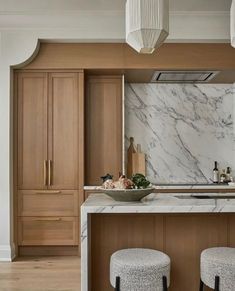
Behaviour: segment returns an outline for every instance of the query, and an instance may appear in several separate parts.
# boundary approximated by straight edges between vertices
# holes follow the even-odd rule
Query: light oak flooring
[[[80,291],[80,258],[76,257],[39,257],[41,258],[23,257],[25,258],[20,258],[11,263],[0,263],[0,291]]]

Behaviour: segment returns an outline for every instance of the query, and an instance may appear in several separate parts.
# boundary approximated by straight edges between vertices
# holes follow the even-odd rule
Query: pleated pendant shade
[[[126,42],[139,53],[151,53],[162,44],[167,37],[169,33],[169,0],[126,0]]]
[[[230,28],[231,40],[231,44],[235,49],[235,0],[232,1],[232,2],[230,14],[230,23],[231,27]]]

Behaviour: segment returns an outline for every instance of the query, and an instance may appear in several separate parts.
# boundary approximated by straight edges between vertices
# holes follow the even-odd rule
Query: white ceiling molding
[[[228,11],[170,11],[170,17],[173,16],[207,16],[205,17],[210,16],[218,17],[225,16],[229,16],[230,12]]]
[[[33,0],[0,0],[0,10],[10,11],[19,10],[17,11],[28,10],[55,10],[78,10],[82,11],[87,10],[120,10],[124,11],[125,5],[126,0],[76,0],[39,0],[41,1]],[[231,0],[170,0],[170,11],[211,11],[212,9],[216,11],[221,11],[225,10],[229,11],[231,6]]]
[[[0,31],[33,31],[38,30],[42,31],[59,30],[64,31],[68,29],[75,31],[82,32],[83,35],[81,39],[92,41],[91,35],[95,34],[89,30],[95,27],[97,36],[96,41],[103,41],[107,42],[112,41],[121,42],[125,42],[125,15],[124,11],[70,11],[49,11],[46,12],[38,11],[0,11]],[[229,11],[175,11],[170,13],[170,22],[169,35],[166,42],[230,42],[230,15]]]
[[[231,44],[235,49],[235,0],[232,1],[232,2],[230,14],[230,30],[231,40]]]
[[[56,16],[65,15],[81,15],[88,16],[92,14],[93,15],[101,15],[99,16],[106,15],[117,15],[122,16],[124,15],[124,11],[116,10],[71,10],[57,10],[55,9],[51,10],[47,9],[49,10],[19,10],[12,11],[14,10],[6,11],[1,11],[0,9],[0,16],[3,15],[21,15],[25,16],[30,15],[42,15],[40,16],[47,15],[58,15]]]
[[[116,10],[82,10],[84,11],[78,10],[51,10],[47,9],[49,10],[8,10],[10,11],[4,10],[0,10],[0,16],[3,15],[42,15],[40,16],[47,15],[73,15],[71,14],[78,15],[89,15],[93,14],[98,15],[110,15],[108,14],[117,15],[121,15],[124,17],[125,13],[124,11]],[[169,15],[171,16],[178,15],[187,15],[191,16],[202,15],[208,16],[207,15],[217,16],[226,15],[230,15],[230,11],[185,11],[181,10],[179,11],[169,11]]]

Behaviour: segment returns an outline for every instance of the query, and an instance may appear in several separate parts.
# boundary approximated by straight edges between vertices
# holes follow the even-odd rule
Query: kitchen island
[[[235,193],[192,193],[158,194],[154,193],[149,195],[140,202],[118,202],[104,194],[91,195],[82,206],[81,213],[81,244],[82,266],[82,291],[106,291],[113,290],[109,283],[109,260],[112,253],[119,249],[135,247],[141,247],[161,250],[169,255],[172,263],[171,274],[171,291],[198,291],[199,277],[199,267],[200,252],[206,248],[216,246],[230,246],[235,247]]]

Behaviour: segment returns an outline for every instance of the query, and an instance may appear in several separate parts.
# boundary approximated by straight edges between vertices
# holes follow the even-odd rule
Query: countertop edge
[[[234,190],[235,193],[235,186],[223,185],[199,185],[193,184],[191,185],[153,185],[153,189],[154,188],[157,190],[194,190],[192,189],[199,190],[204,190],[202,189],[209,190]],[[102,191],[101,186],[84,186],[83,190],[90,191],[95,190]]]
[[[160,213],[235,213],[235,199],[230,199],[226,198],[222,199],[218,199],[214,198],[210,199],[199,199],[195,198],[185,199],[181,199],[177,198],[178,194],[159,194],[153,193],[145,198],[140,202],[119,202],[114,200],[105,194],[100,193],[98,194],[90,195],[88,199],[83,203],[81,210],[87,214],[92,213]],[[189,194],[179,194],[182,195],[189,196]]]

